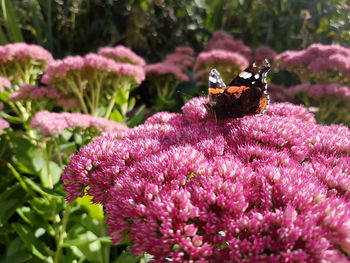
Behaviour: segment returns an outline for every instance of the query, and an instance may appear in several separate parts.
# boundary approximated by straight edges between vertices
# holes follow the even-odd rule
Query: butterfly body
[[[226,86],[217,70],[213,69],[209,76],[209,102],[205,104],[205,106],[211,115],[216,119],[220,120],[230,118],[240,118],[245,116],[263,113],[267,107],[269,102],[269,97],[267,93],[267,88],[266,75],[270,68],[268,60],[255,62],[243,71]]]

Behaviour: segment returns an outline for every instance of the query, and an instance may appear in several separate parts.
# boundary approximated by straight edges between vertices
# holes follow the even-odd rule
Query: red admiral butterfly
[[[267,107],[269,102],[269,97],[267,93],[267,86],[266,77],[267,73],[270,69],[270,64],[266,59],[261,61],[256,61],[243,71],[226,86],[222,79],[220,74],[216,69],[212,69],[209,76],[209,102],[205,104],[206,108],[213,117],[220,120],[228,118],[240,118],[247,115],[251,115],[263,113]]]

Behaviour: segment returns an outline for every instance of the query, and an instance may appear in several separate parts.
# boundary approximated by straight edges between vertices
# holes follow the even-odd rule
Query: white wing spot
[[[255,79],[259,79],[259,74],[255,74],[254,77]]]
[[[240,77],[244,79],[247,79],[251,77],[253,75],[251,73],[244,71],[240,73],[239,76]]]
[[[217,81],[217,79],[211,76],[209,76],[209,81],[213,83],[216,83]]]

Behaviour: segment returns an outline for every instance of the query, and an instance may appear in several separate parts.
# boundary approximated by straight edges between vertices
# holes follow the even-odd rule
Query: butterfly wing
[[[208,83],[209,91],[209,96],[214,96],[220,94],[222,94],[226,88],[226,86],[222,79],[221,75],[220,74],[216,69],[212,69],[209,75]]]
[[[209,102],[205,105],[208,110],[216,119],[239,118],[248,115],[258,114],[264,112],[269,102],[269,98],[267,92],[267,88],[266,75],[270,68],[270,66],[267,60],[263,60],[261,61],[256,61],[243,71],[226,86],[223,82],[221,76],[216,70],[212,70],[209,76]]]
[[[235,78],[229,83],[228,87],[232,86],[236,86],[238,87],[242,86],[251,87],[256,87],[266,91],[267,87],[267,83],[266,78],[267,74],[270,69],[270,65],[268,61],[266,59],[264,60],[256,61],[243,71]]]

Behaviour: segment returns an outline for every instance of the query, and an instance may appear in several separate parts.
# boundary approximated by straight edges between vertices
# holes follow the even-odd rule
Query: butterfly
[[[270,69],[270,63],[265,59],[253,63],[236,77],[226,86],[220,74],[216,69],[212,69],[209,76],[208,86],[209,88],[209,102],[204,105],[212,117],[218,120],[221,120],[229,118],[240,118],[245,116],[263,113],[266,109],[269,103],[269,96],[267,92],[267,85],[266,78],[267,74]]]

